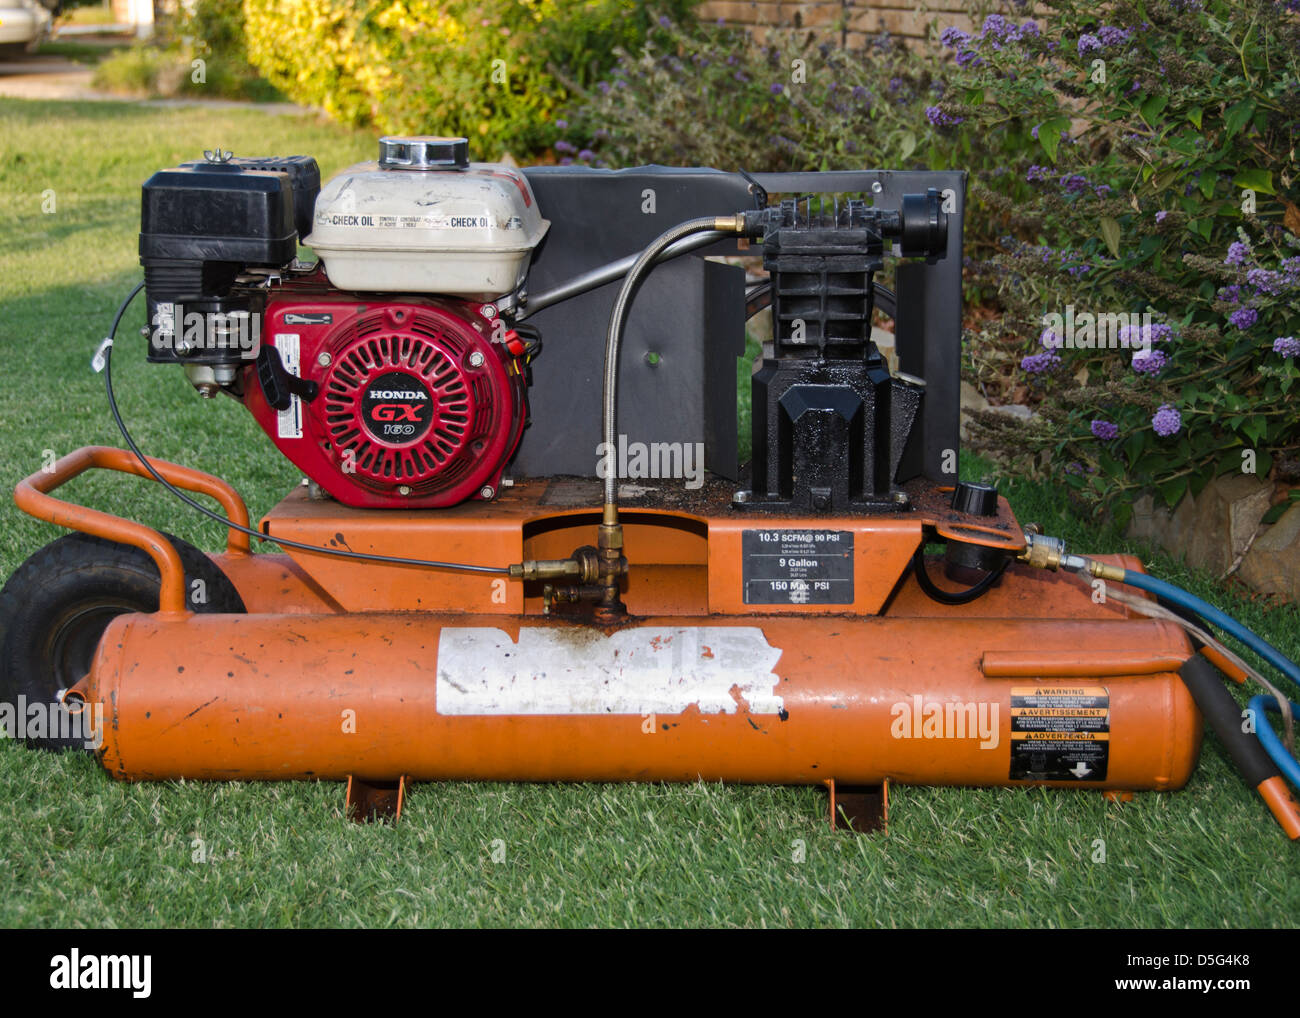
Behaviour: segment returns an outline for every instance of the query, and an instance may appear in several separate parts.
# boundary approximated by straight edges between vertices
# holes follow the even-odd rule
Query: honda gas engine
[[[358,508],[436,508],[493,497],[518,477],[667,477],[690,459],[713,476],[741,482],[735,375],[748,317],[770,306],[776,341],[752,378],[753,430],[748,486],[735,489],[735,503],[755,512],[891,512],[907,501],[902,482],[935,471],[954,444],[946,403],[922,397],[956,387],[941,344],[948,320],[928,309],[957,299],[934,262],[961,245],[931,179],[955,196],[961,176],[831,174],[847,196],[868,187],[876,200],[785,198],[773,205],[758,178],[706,169],[533,167],[470,163],[464,138],[386,137],[377,161],[345,168],[324,185],[312,157],[234,158],[221,151],[155,174],[144,184],[140,246],[148,305],[149,360],[180,365],[205,397],[224,393],[242,402],[282,453],[313,482],[312,493]],[[891,373],[870,337],[877,300],[898,318],[900,369]],[[767,278],[746,290],[743,269],[711,259],[738,254],[759,240]],[[874,279],[889,254],[918,261],[897,298]],[[652,470],[622,459],[628,436],[610,433],[617,408]],[[638,269],[638,253],[663,233],[674,222],[668,246]],[[785,193],[799,194],[807,174],[772,176]],[[641,292],[636,315],[614,292],[628,285]],[[557,337],[532,373],[543,333]],[[300,241],[319,260],[299,260]]]
[[[146,280],[150,361],[182,363],[190,380],[206,397],[225,391],[241,399],[283,454],[332,497],[353,507],[439,507],[494,494],[525,427],[528,340],[506,326],[492,301],[520,287],[532,252],[547,230],[525,176],[508,166],[469,163],[464,139],[383,138],[378,162],[349,167],[322,188],[313,158],[239,159],[222,152],[154,174],[144,185],[140,252]],[[315,266],[297,262],[299,237],[321,258]]]

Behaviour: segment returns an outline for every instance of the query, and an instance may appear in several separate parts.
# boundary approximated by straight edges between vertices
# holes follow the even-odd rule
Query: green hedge
[[[309,0],[287,5],[274,0],[244,0],[247,51],[253,65],[292,100],[324,109],[332,118],[352,126],[373,126],[384,132],[453,134],[469,136],[474,158],[493,159],[507,152],[522,160],[546,149],[555,138],[555,114],[568,100],[568,86],[591,82],[609,67],[616,47],[637,47],[654,18],[643,4],[624,0],[450,0],[442,3],[363,0]],[[660,6],[678,16],[693,7],[696,0],[670,0]]]

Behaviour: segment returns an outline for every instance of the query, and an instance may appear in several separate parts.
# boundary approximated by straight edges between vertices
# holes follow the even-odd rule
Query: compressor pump
[[[145,280],[126,298],[94,359],[126,449],[85,448],[18,484],[21,509],[76,531],[28,559],[0,595],[0,684],[77,717],[112,708],[94,734],[100,762],[118,779],[345,779],[354,815],[398,814],[410,781],[453,779],[735,781],[825,785],[834,821],[861,830],[884,826],[890,783],[1093,787],[1113,795],[1182,787],[1194,767],[1207,717],[1290,837],[1300,837],[1300,811],[1285,785],[1300,778],[1288,741],[1242,735],[1238,707],[1214,671],[1261,683],[1290,730],[1291,701],[1212,632],[1224,631],[1294,682],[1297,665],[1212,606],[1147,575],[1130,556],[1084,556],[1017,520],[994,486],[957,477],[963,173],[913,170],[751,175],[696,168],[525,168],[470,162],[464,138],[384,137],[377,161],[346,168],[324,184],[310,156],[237,158],[219,149],[144,182],[139,253]],[[237,399],[305,481],[253,526],[242,498],[218,477],[147,457],[132,436],[111,384],[118,325],[143,289],[147,361],[179,367],[201,396]],[[228,529],[227,550],[210,556],[149,527],[54,497],[56,487],[92,467],[151,478]],[[751,373],[751,447],[741,449],[735,378],[748,318],[770,308],[773,340]],[[873,341],[875,319],[893,319],[893,361]],[[750,281],[736,259],[758,249],[764,273]],[[197,578],[216,595],[200,605],[186,595]],[[279,544],[283,554],[251,554],[252,539]],[[1088,597],[1094,578],[1112,585],[1104,602]],[[75,739],[28,740],[61,749]]]

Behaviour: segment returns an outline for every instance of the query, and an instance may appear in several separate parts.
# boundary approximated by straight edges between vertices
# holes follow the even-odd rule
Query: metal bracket
[[[829,791],[830,823],[832,830],[837,830],[842,825],[848,830],[861,834],[880,832],[887,833],[889,783],[887,779],[879,785],[838,785],[834,779],[827,779],[825,783]]]
[[[396,823],[400,818],[407,787],[407,778],[403,775],[395,781],[368,781],[349,774],[346,791],[346,815],[355,822],[362,823],[388,819]]]

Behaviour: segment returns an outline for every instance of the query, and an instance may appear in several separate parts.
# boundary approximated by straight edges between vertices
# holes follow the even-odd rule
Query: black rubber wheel
[[[16,712],[20,703],[55,705],[60,692],[72,686],[87,674],[101,636],[114,616],[131,612],[151,613],[158,609],[161,579],[151,556],[137,548],[75,532],[55,540],[24,561],[0,591],[0,701]],[[245,607],[234,585],[207,555],[177,537],[166,535],[180,556],[185,571],[188,608],[201,613],[245,613]],[[85,738],[29,737],[24,739],[29,746],[50,750],[85,749]],[[52,707],[44,713],[47,720],[58,716]]]

